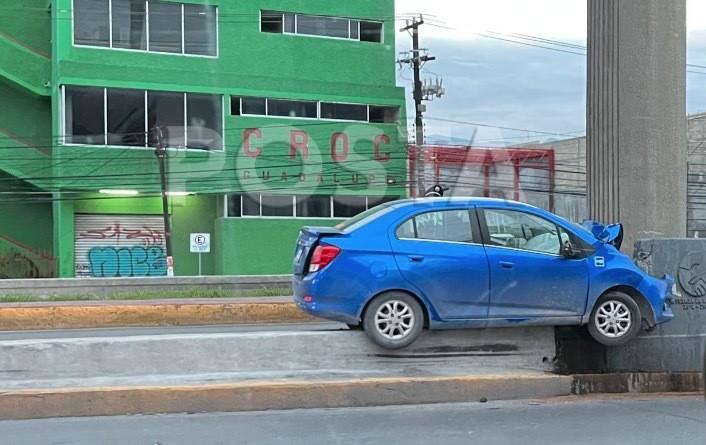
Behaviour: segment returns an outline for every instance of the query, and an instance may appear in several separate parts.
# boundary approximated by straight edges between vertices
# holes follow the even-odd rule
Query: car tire
[[[607,346],[615,346],[624,344],[630,341],[639,333],[642,323],[640,308],[632,297],[624,293],[616,291],[611,291],[602,296],[594,306],[588,325],[588,331],[597,342]]]
[[[408,346],[414,342],[422,331],[424,323],[424,314],[422,308],[415,298],[405,293],[397,292],[389,292],[376,297],[366,308],[363,318],[363,328],[369,338],[376,344],[386,349],[399,349]]]

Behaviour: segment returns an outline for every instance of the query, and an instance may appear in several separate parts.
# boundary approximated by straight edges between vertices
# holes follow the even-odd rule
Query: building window
[[[151,51],[175,53],[182,53],[182,8],[181,4],[175,3],[166,3],[150,2],[149,7],[149,48]]]
[[[310,118],[316,119],[318,117],[317,102],[313,101],[298,101],[288,100],[268,99],[267,104],[267,116],[283,117]]]
[[[233,96],[231,100],[231,115],[237,116],[246,115],[259,116],[304,118],[367,122],[373,123],[396,124],[399,120],[399,107],[385,106],[371,106],[363,104],[350,104],[327,102],[275,99],[252,97],[241,97]]]
[[[254,194],[228,194],[225,200],[226,217],[232,218],[239,217],[282,217],[330,219],[328,218],[343,219],[355,216],[382,203],[393,201],[399,199],[398,197],[335,196],[337,197],[319,195],[305,196]]]
[[[74,40],[76,44],[85,45],[106,47],[110,46],[110,8],[108,0],[74,0]]]
[[[64,112],[66,141],[73,144],[79,144],[102,145],[106,144],[105,135],[105,127],[104,114],[105,106],[104,101],[105,97],[103,88],[77,87],[67,87],[64,92],[65,98],[65,108]]]
[[[395,123],[399,121],[399,107],[379,106],[369,106],[369,122],[374,123]]]
[[[223,150],[223,127],[222,96],[214,95],[106,88],[64,86],[64,121],[66,136],[64,143],[86,145],[102,145],[130,147],[156,146],[159,142],[154,128],[160,128],[164,143],[173,148],[189,148],[207,150]]]
[[[296,216],[304,218],[329,218],[332,216],[331,201],[331,196],[296,196]]]
[[[367,200],[365,196],[334,196],[333,213],[335,218],[350,218],[367,210]]]
[[[292,196],[270,195],[261,195],[261,215],[267,217],[293,217],[294,213],[293,200]]]
[[[155,52],[207,56],[217,56],[217,6],[138,0],[74,0],[74,44],[79,45],[105,47]]]
[[[198,94],[186,94],[187,121],[186,144],[187,148],[191,148],[211,150],[219,150],[223,148],[222,133],[223,135],[222,101],[221,96]]]
[[[145,92],[141,90],[107,89],[107,144],[117,146],[139,146],[144,147],[146,143],[145,118]]]
[[[376,22],[364,22],[360,22],[360,40],[368,42],[382,42],[383,36],[382,32],[383,28],[382,23]]]
[[[273,11],[261,11],[261,32],[287,34],[293,34],[371,42],[381,43],[383,39],[383,22],[363,21],[354,19],[335,17],[288,13]]]
[[[147,35],[146,34],[146,4],[144,0],[112,0],[112,43],[114,48],[118,48],[140,50],[146,50]]]
[[[148,121],[147,128],[150,129],[157,127],[161,130],[164,141],[168,147],[176,148],[185,146],[184,97],[183,93],[157,92],[150,91],[148,94]],[[155,139],[157,135],[150,130],[150,145],[155,146],[159,144],[159,141]]]
[[[217,53],[216,24],[217,20],[215,7],[203,5],[194,5],[186,4],[183,6],[184,22],[184,52],[188,54],[210,56],[215,56]]]
[[[365,105],[333,103],[327,103],[321,102],[321,118],[324,119],[343,120],[352,121],[361,121],[368,122],[368,107]]]

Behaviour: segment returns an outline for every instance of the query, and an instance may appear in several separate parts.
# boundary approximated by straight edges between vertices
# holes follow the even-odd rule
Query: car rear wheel
[[[635,337],[640,332],[642,321],[639,307],[633,298],[623,292],[612,291],[601,297],[596,304],[592,312],[588,326],[588,330],[592,337],[598,342],[607,346],[613,346],[625,344]]]
[[[366,333],[373,342],[386,349],[397,349],[405,347],[414,342],[423,329],[424,317],[422,309],[417,300],[410,295],[398,292],[390,292],[376,297],[366,308],[363,319],[363,326]]]

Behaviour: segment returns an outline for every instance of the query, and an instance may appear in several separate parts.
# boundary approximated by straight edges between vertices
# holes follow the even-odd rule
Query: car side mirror
[[[561,256],[567,259],[573,259],[577,258],[580,254],[580,252],[576,250],[572,243],[568,240],[563,243],[561,250]]]

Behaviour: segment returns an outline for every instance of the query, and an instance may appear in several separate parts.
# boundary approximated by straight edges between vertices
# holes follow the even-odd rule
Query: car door
[[[521,321],[530,318],[559,317],[576,317],[584,314],[589,282],[586,258],[569,259],[561,255],[561,246],[569,237],[569,233],[552,222],[537,215],[515,210],[495,208],[485,208],[479,211],[480,223],[489,263],[491,293],[489,305],[489,318],[510,321]]]
[[[487,260],[480,236],[480,229],[473,209],[462,208],[419,212],[399,224],[391,236],[391,245],[402,277],[427,297],[441,318],[446,319],[471,319],[482,320],[476,325],[483,326],[487,315],[489,299],[489,273]]]

